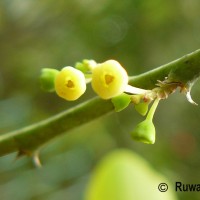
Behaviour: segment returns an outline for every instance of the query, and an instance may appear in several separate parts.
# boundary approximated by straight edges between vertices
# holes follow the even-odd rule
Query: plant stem
[[[75,128],[81,125],[106,114],[115,109],[111,101],[105,101],[97,97],[70,109],[62,112],[54,116],[47,119],[26,127],[0,136],[0,156],[16,151],[19,151],[19,155],[24,154],[32,155],[35,150],[50,140],[59,135],[73,128]]]
[[[154,102],[153,103],[153,104],[150,109],[146,118],[146,120],[152,121],[153,119],[154,114],[160,100],[159,98],[156,98]]]
[[[155,88],[155,84],[157,83],[157,80],[165,80],[166,76],[171,82],[179,82],[183,84],[188,84],[186,83],[191,82],[194,80],[199,77],[200,73],[200,49],[199,49],[176,60],[166,64],[147,72],[140,75],[131,77],[130,80],[130,84],[135,85],[133,86],[138,87],[146,89],[151,89]]]
[[[97,97],[70,109],[47,119],[34,124],[12,132],[0,136],[0,156],[1,156],[17,151],[22,154],[33,154],[36,150],[49,141],[55,137],[60,135],[71,129],[93,120],[115,110],[110,100],[105,101]],[[152,89],[156,87],[157,80],[164,80],[166,76],[170,82],[179,82],[184,85],[195,80],[200,74],[200,49],[194,52],[174,61],[140,75],[136,76],[130,78],[130,84],[141,88],[148,89]]]

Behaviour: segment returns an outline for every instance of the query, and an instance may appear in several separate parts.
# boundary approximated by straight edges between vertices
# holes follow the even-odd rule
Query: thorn
[[[16,156],[15,160],[16,160],[24,156],[29,156],[32,154],[30,152],[20,149],[19,149]]]
[[[187,100],[192,104],[197,106],[198,104],[195,102],[193,100],[191,96],[190,89],[188,92],[187,90],[186,96]]]
[[[33,164],[34,162],[35,167],[40,168],[42,167],[42,165],[39,158],[39,153],[37,150],[32,156]]]
[[[25,155],[24,152],[23,152],[20,150],[19,150],[16,155],[13,161],[14,162],[15,162],[21,158],[21,157]]]
[[[40,168],[42,167],[42,165],[39,158],[39,152],[38,150],[32,153],[33,152],[29,152],[24,150],[19,150],[17,153],[17,154],[14,161],[15,161],[24,156],[26,156],[31,157],[35,167]]]
[[[20,158],[25,155],[26,155],[26,153],[20,150],[17,152],[16,159],[16,160]]]

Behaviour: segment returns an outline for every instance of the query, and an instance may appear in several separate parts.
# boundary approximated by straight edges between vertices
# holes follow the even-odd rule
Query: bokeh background
[[[38,79],[42,67],[47,67],[59,69],[67,65],[72,65],[76,62],[86,58],[102,62],[108,59],[116,59],[126,68],[129,74],[136,75],[176,59],[199,48],[200,44],[200,4],[198,0],[154,0],[150,1],[140,0],[125,0],[121,1],[111,0],[61,0],[57,1],[49,0],[0,0],[0,135],[5,133],[47,118],[88,99],[95,96],[90,87],[84,96],[76,102],[67,102],[59,98],[53,93],[46,93],[41,90]],[[77,128],[52,141],[41,150],[41,159],[44,166],[41,170],[35,169],[30,158],[15,159],[16,153],[0,158],[0,199],[5,200],[47,200],[61,199],[76,200],[81,200],[91,172],[102,157],[112,150],[123,147],[130,149],[143,157],[160,173],[166,176],[171,182],[180,181],[187,183],[200,183],[200,160],[199,156],[200,146],[200,108],[188,103],[184,95],[178,92],[169,97],[166,101],[162,101],[157,109],[154,121],[156,126],[157,138],[155,145],[147,145],[132,141],[129,134],[136,124],[144,119],[131,107],[119,113],[113,113]],[[176,193],[183,200],[191,199],[196,200],[200,198],[200,194],[194,192],[182,193]],[[199,81],[192,90],[193,99],[200,104],[200,96]]]

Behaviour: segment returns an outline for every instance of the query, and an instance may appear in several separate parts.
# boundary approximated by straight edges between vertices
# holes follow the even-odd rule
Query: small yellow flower
[[[126,71],[117,61],[113,60],[109,60],[105,62],[97,65],[97,66],[93,68],[92,73],[92,85],[93,89],[101,98],[105,99],[109,99],[119,95],[123,92],[124,92],[128,84],[128,76]]]
[[[57,74],[57,75],[55,79],[55,90],[59,97],[66,99],[64,100],[72,101],[77,99],[85,92],[86,88],[86,84],[84,75],[81,71],[69,66],[65,67]]]

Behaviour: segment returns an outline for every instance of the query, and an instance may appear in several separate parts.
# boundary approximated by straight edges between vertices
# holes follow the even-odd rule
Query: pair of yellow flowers
[[[86,60],[81,63],[77,63],[75,67],[68,66],[63,68],[59,71],[54,69],[43,69],[41,79],[43,84],[43,88],[49,91],[55,91],[62,98],[69,101],[73,101],[77,99],[83,95],[86,90],[86,84],[90,81],[94,91],[103,99],[111,99],[115,109],[118,112],[122,110],[128,106],[130,102],[134,103],[135,108],[140,114],[144,116],[148,113],[146,119],[142,122],[138,124],[132,132],[131,135],[134,140],[140,141],[145,143],[152,144],[155,142],[155,128],[153,122],[152,122],[154,114],[160,98],[157,98],[156,94],[152,91],[142,89],[138,88],[128,85],[129,78],[126,71],[117,61],[113,60],[109,60],[105,62],[98,64],[93,61]],[[149,103],[155,99],[155,100],[151,108],[148,112],[148,108]]]
[[[144,90],[137,88],[128,85],[128,75],[126,71],[117,61],[113,60],[109,60],[100,64],[94,64],[90,69],[91,77],[90,79],[93,90],[103,99],[110,99],[114,97],[119,95],[124,92],[129,92],[133,94],[141,94],[145,92]],[[86,90],[86,83],[87,81],[83,72],[73,67],[68,66],[59,71],[55,78],[55,90],[58,95],[59,96],[69,101],[77,100],[81,95],[83,95]]]

